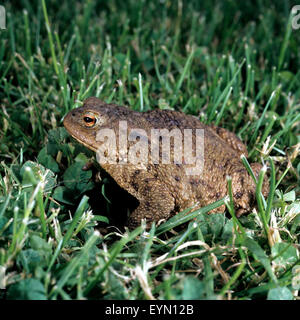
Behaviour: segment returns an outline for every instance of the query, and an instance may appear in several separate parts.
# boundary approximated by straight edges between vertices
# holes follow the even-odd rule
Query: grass
[[[23,0],[6,3],[7,29],[1,30],[0,57],[0,276],[0,298],[6,299],[299,299],[300,167],[299,155],[300,145],[300,53],[299,49],[300,31],[292,29],[290,12],[294,1],[130,1],[86,1],[82,2],[60,1],[32,1]],[[183,212],[146,232],[144,223],[133,232],[110,226],[125,216],[131,200],[116,192],[114,182],[101,171],[101,182],[94,179],[95,171],[81,169],[86,161],[93,158],[93,154],[69,138],[62,125],[62,117],[71,109],[80,106],[89,95],[142,111],[156,107],[180,110],[197,116],[202,122],[216,124],[235,132],[247,145],[250,159],[242,159],[249,171],[249,162],[259,161],[265,165],[257,181],[257,209],[237,220],[232,203],[231,180],[227,181],[230,196],[186,216]],[[264,173],[268,175],[271,190],[268,199],[262,199],[261,190]],[[208,211],[226,203],[227,214],[206,215]]]

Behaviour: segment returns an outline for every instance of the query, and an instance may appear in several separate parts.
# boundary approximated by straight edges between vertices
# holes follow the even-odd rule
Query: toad
[[[157,109],[144,112],[134,111],[126,107],[113,104],[108,104],[95,97],[91,97],[84,101],[83,106],[72,110],[66,115],[63,122],[66,129],[72,137],[88,148],[96,152],[98,161],[103,169],[123,188],[136,198],[139,202],[138,207],[130,214],[127,224],[131,230],[141,223],[141,219],[145,219],[148,223],[168,218],[185,209],[193,207],[193,210],[205,206],[218,200],[228,194],[226,176],[232,177],[232,189],[235,209],[237,216],[250,212],[255,204],[255,193],[256,185],[241,161],[241,155],[248,156],[246,147],[236,135],[223,128],[203,124],[195,117],[178,111]],[[258,163],[252,163],[251,168],[257,178],[262,165]],[[265,178],[262,192],[264,196],[268,196],[268,184]],[[225,205],[208,212],[225,212]]]

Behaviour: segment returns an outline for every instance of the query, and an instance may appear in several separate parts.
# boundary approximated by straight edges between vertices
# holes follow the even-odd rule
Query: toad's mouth
[[[85,141],[79,138],[73,134],[69,131],[67,130],[68,132],[72,137],[73,138],[81,144],[88,148],[89,149],[95,152],[97,152],[97,148],[96,148],[91,144],[89,144]]]

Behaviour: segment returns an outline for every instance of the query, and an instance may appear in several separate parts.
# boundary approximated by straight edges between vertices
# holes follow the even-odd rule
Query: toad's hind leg
[[[175,205],[175,201],[166,186],[156,181],[149,179],[145,179],[142,184],[139,188],[140,203],[138,207],[132,212],[128,220],[127,226],[131,229],[133,229],[140,225],[142,219],[146,219],[147,224],[150,222],[158,222],[159,220],[169,218],[170,214],[174,209]]]
[[[209,127],[223,140],[228,144],[232,147],[231,148],[238,152],[240,155],[244,154],[247,158],[248,156],[247,148],[246,147],[238,137],[233,133],[223,128],[212,125]]]

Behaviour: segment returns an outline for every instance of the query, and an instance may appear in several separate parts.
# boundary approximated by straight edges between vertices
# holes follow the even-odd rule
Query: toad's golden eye
[[[86,126],[89,127],[93,127],[96,123],[96,117],[93,115],[89,114],[85,114],[83,117],[83,120]]]

